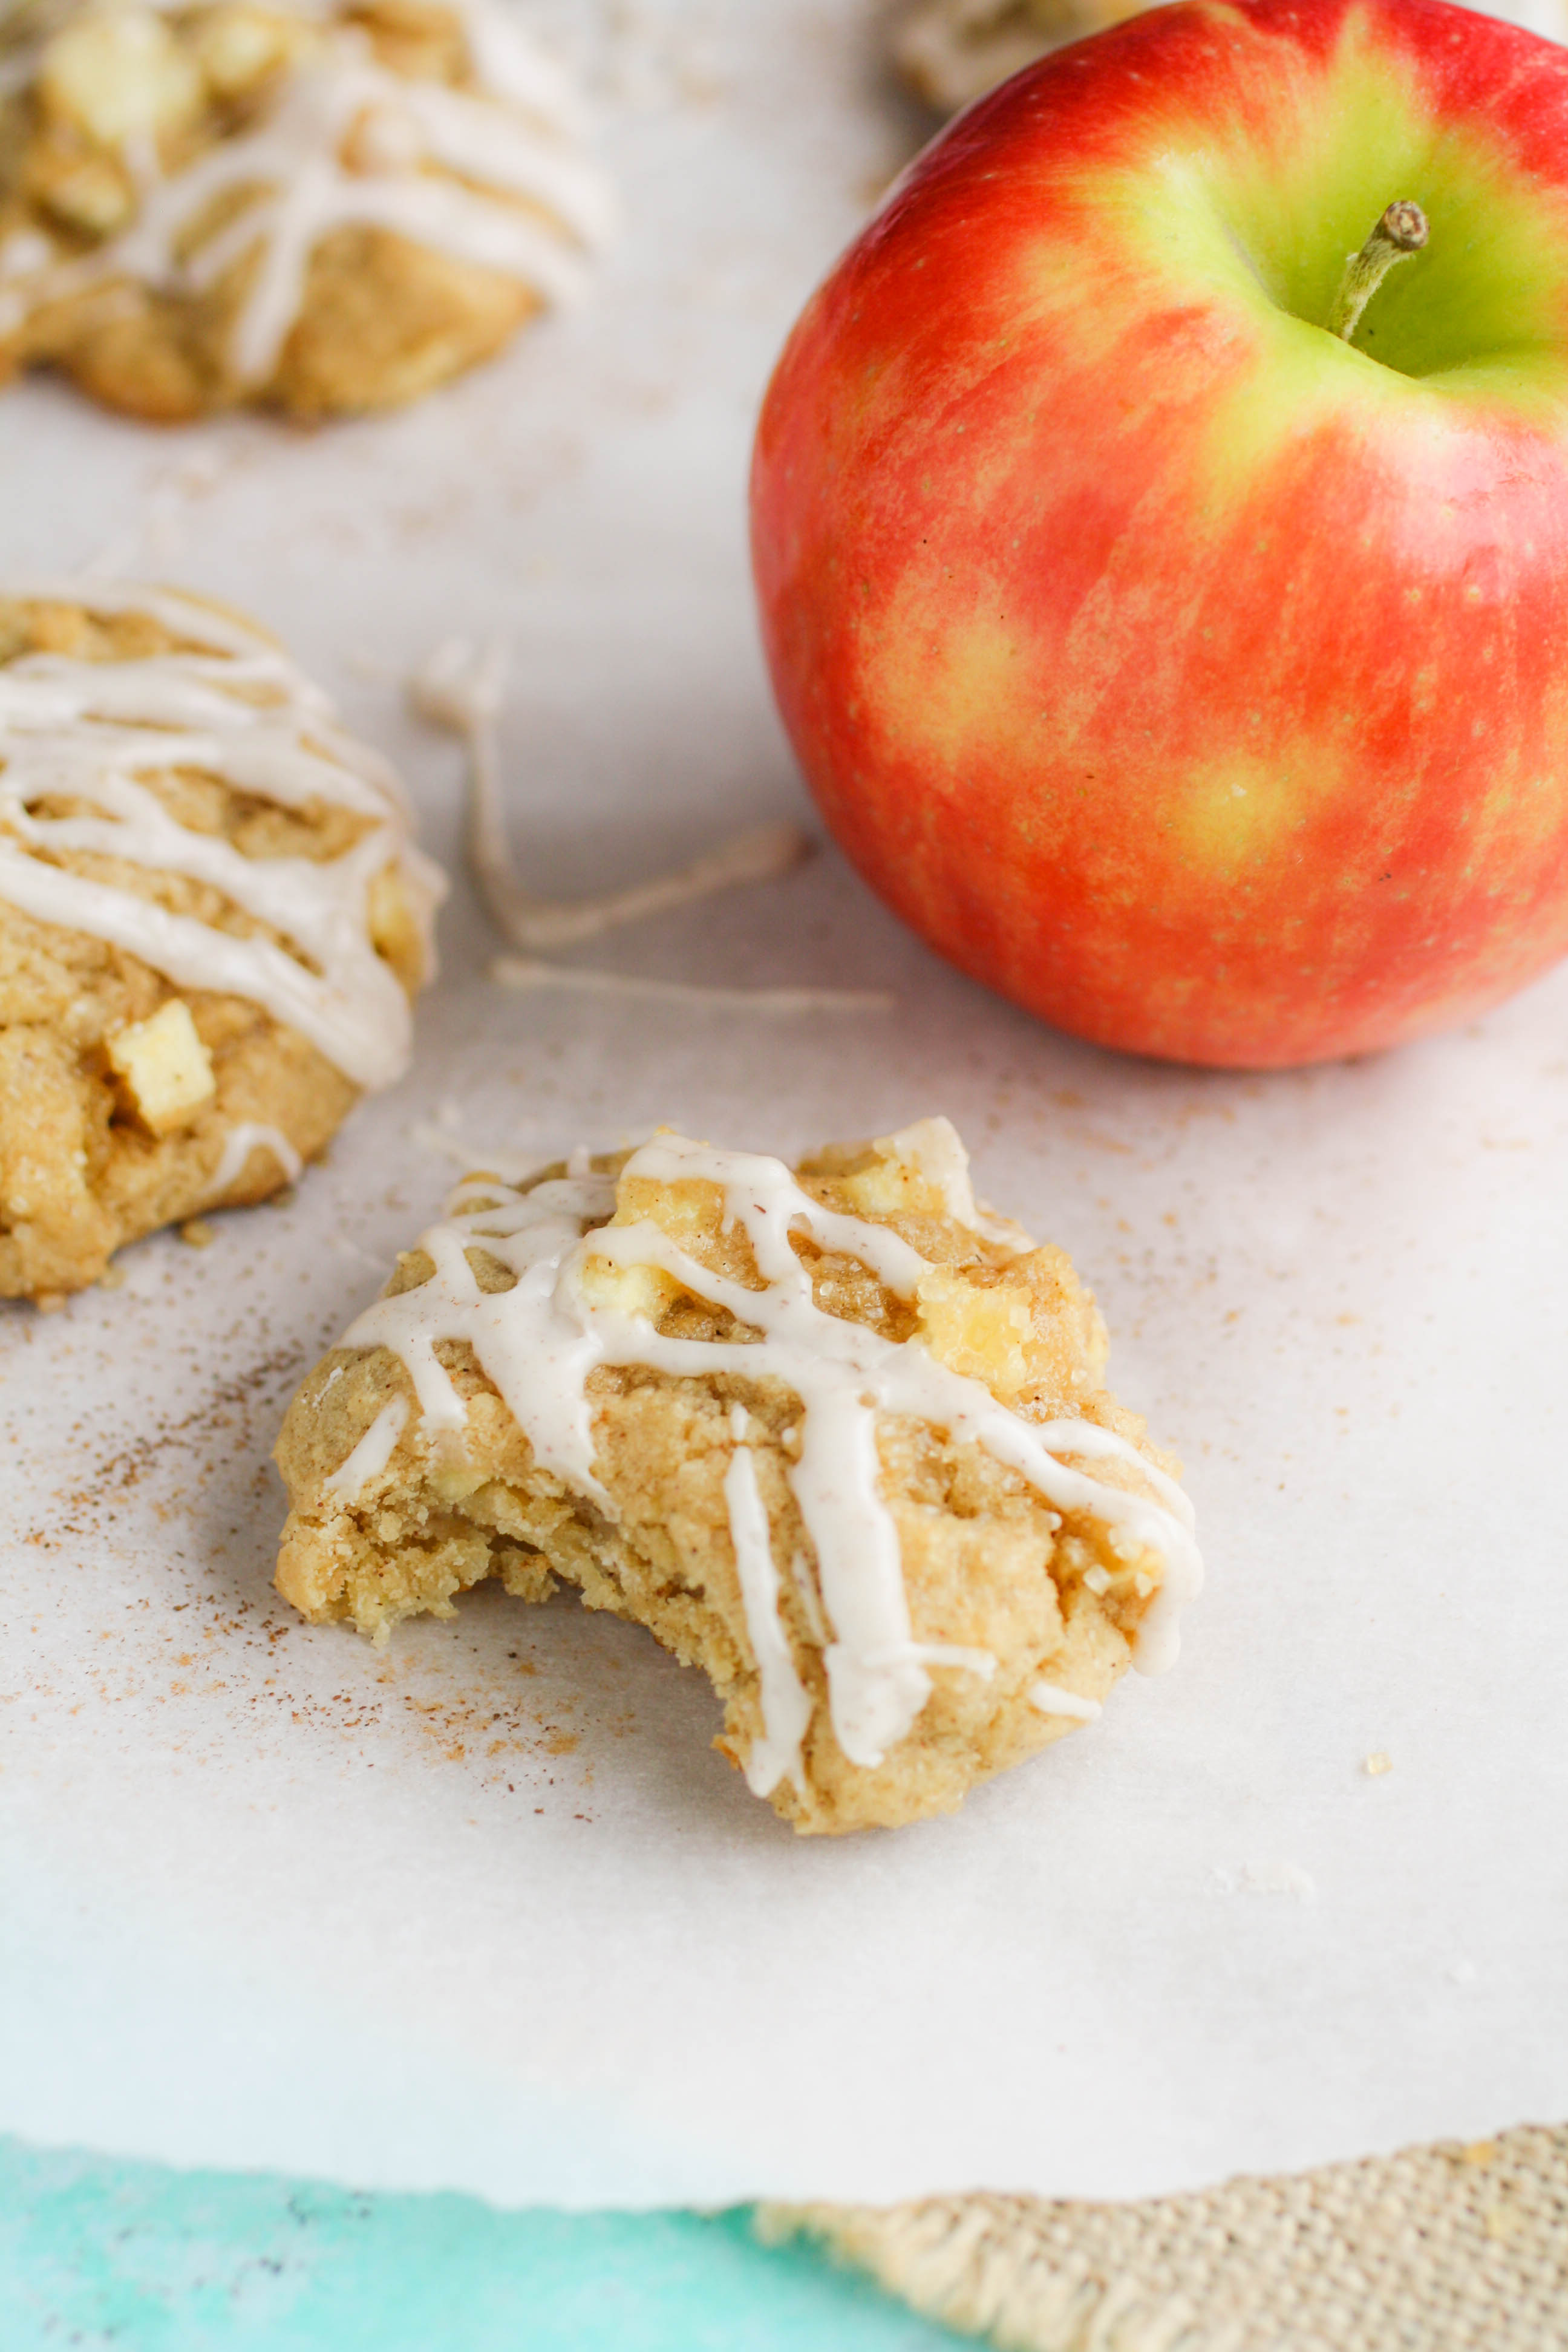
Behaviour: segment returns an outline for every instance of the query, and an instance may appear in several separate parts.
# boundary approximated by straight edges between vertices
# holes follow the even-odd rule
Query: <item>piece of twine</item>
[[[758,2209],[757,2228],[769,2242],[808,2235],[925,2315],[1009,2352],[1563,2352],[1568,2346],[1568,2126],[1519,2128],[1476,2145],[1442,2144],[1283,2178],[1238,2179],[1205,2192],[1127,2204],[1091,2204],[995,2195],[930,2199],[888,2208],[771,2205]]]

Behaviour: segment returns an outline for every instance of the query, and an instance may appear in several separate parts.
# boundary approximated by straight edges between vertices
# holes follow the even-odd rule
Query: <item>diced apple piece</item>
[[[372,944],[389,964],[405,987],[412,991],[427,977],[425,934],[398,866],[387,865],[373,878],[368,891],[367,919]]]
[[[74,18],[48,41],[39,70],[39,91],[48,114],[77,128],[103,148],[116,149],[128,140],[174,131],[192,120],[203,103],[203,80],[194,61],[162,18],[141,7],[101,7]]]
[[[132,208],[133,195],[130,180],[116,158],[79,149],[65,153],[43,144],[32,156],[27,173],[27,194],[63,226],[98,236],[110,235],[123,224]]]
[[[110,1066],[121,1081],[139,1118],[155,1136],[163,1137],[184,1125],[215,1096],[216,1083],[209,1055],[195,1026],[188,1006],[180,999],[171,999],[148,1019],[121,1030],[108,1040],[106,1049]]]
[[[310,36],[310,28],[300,20],[237,0],[237,4],[211,9],[196,20],[195,37],[195,55],[209,88],[220,98],[230,100],[246,92],[294,58]]]

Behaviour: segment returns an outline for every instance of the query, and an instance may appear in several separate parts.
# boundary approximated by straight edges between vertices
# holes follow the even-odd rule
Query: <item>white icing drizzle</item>
[[[911,1643],[900,1655],[906,1655],[921,1665],[948,1667],[977,1675],[982,1680],[992,1680],[996,1669],[996,1657],[989,1651],[952,1644]],[[873,1657],[871,1664],[881,1663],[879,1657]]]
[[[366,35],[329,10],[295,7],[321,27],[308,54],[280,76],[273,103],[256,123],[218,140],[185,167],[164,178],[152,147],[131,158],[142,201],[125,232],[84,257],[46,267],[13,239],[0,254],[0,305],[9,296],[11,327],[31,309],[127,278],[164,292],[199,297],[235,264],[254,254],[257,263],[232,332],[229,361],[241,383],[258,388],[269,382],[302,305],[311,256],[325,236],[345,226],[391,230],[423,247],[514,278],[551,303],[574,299],[583,286],[583,256],[611,236],[616,209],[609,184],[578,150],[583,118],[565,79],[492,0],[461,0],[457,8],[479,89],[471,92],[395,74],[377,62]],[[203,219],[221,199],[238,194],[239,210],[209,235]]]
[[[252,1153],[260,1149],[269,1152],[289,1182],[296,1181],[302,1171],[302,1159],[288,1138],[276,1127],[261,1122],[239,1122],[230,1129],[226,1139],[222,1156],[212,1179],[207,1196],[210,1202],[219,1202],[246,1170]]]
[[[1085,1722],[1097,1719],[1103,1711],[1100,1703],[1059,1687],[1047,1681],[1038,1681],[1031,1686],[1027,1694],[1030,1704],[1042,1714],[1065,1717]]]
[[[712,1010],[787,1017],[823,1013],[885,1013],[896,1009],[897,1000],[892,992],[795,987],[727,988],[660,980],[588,968],[553,964],[539,960],[500,955],[491,961],[489,976],[499,984],[521,992],[542,992],[704,1007]]]
[[[268,638],[234,619],[166,591],[79,582],[8,586],[8,596],[81,606],[98,614],[142,611],[188,642],[182,649],[137,659],[95,661],[33,652],[0,667],[0,898],[45,922],[92,935],[135,955],[179,986],[243,997],[301,1034],[360,1087],[379,1088],[400,1076],[408,1058],[411,1017],[403,987],[370,940],[369,888],[383,869],[397,866],[411,911],[425,931],[446,885],[437,869],[412,845],[401,787],[390,767],[339,730],[329,701]],[[140,779],[173,768],[196,772],[285,809],[334,803],[368,820],[357,842],[335,858],[247,857],[225,839],[182,824]],[[121,886],[71,873],[52,860],[82,851],[199,881],[291,943],[237,936],[193,915],[175,914]],[[33,804],[62,796],[85,804],[95,814],[38,818]]]
[[[398,1396],[388,1401],[338,1469],[324,1483],[326,1490],[347,1501],[356,1498],[366,1485],[384,1471],[391,1458],[408,1417],[407,1399]]]
[[[740,1433],[725,1475],[724,1491],[749,1638],[759,1674],[765,1736],[753,1742],[743,1765],[748,1784],[756,1795],[766,1798],[786,1773],[793,1774],[799,1785],[802,1744],[813,1713],[811,1699],[799,1677],[779,1610],[780,1582],[772,1549],[767,1517],[760,1496],[752,1452]]]
[[[800,1399],[799,1448],[786,1473],[816,1555],[833,1731],[850,1761],[873,1768],[908,1731],[930,1696],[931,1665],[984,1674],[995,1666],[989,1653],[914,1642],[895,1523],[880,1493],[878,1413],[910,1416],[980,1445],[1016,1470],[1057,1508],[1094,1514],[1127,1549],[1148,1546],[1163,1558],[1163,1583],[1135,1644],[1139,1665],[1156,1672],[1175,1655],[1175,1614],[1202,1580],[1187,1497],[1125,1439],[1086,1420],[1032,1423],[998,1402],[980,1382],[949,1370],[918,1345],[901,1344],[819,1308],[790,1235],[802,1231],[825,1250],[856,1257],[898,1295],[911,1296],[927,1263],[895,1232],[819,1206],[781,1161],[662,1134],[632,1154],[623,1175],[672,1184],[697,1179],[721,1189],[726,1223],[743,1226],[764,1286],[754,1290],[701,1266],[654,1222],[586,1227],[612,1211],[615,1191],[604,1178],[554,1179],[521,1193],[489,1178],[473,1178],[454,1194],[445,1221],[420,1236],[435,1271],[424,1285],[378,1301],[350,1327],[345,1347],[387,1346],[403,1360],[432,1429],[460,1430],[466,1408],[434,1351],[439,1340],[467,1342],[531,1444],[537,1459],[615,1516],[595,1472],[587,1375],[597,1366],[647,1366],[677,1376],[778,1380]],[[604,1267],[654,1267],[759,1336],[717,1343],[664,1336],[648,1318],[605,1302],[594,1274]],[[742,1473],[726,1493],[736,1542],[763,1620],[777,1624],[777,1570],[762,1571]],[[1060,1457],[1067,1454],[1135,1465],[1159,1499],[1108,1485]],[[467,1253],[477,1246],[512,1269],[518,1282],[506,1291],[482,1291]],[[765,1717],[771,1771],[788,1714],[775,1677],[775,1717]]]
[[[481,898],[500,932],[527,961],[732,887],[775,877],[790,870],[811,852],[809,836],[787,822],[733,835],[683,867],[623,889],[565,902],[545,898],[525,890],[513,866],[505,824],[494,727],[503,706],[504,657],[499,645],[478,649],[465,639],[445,640],[410,684],[411,700],[423,716],[459,736],[468,756],[468,855]],[[592,991],[616,992],[619,975],[574,972],[570,982],[555,979],[556,967],[506,959],[496,972],[510,985],[576,985]],[[636,983],[643,991],[683,995],[710,993],[668,983]],[[816,992],[768,992],[788,997],[792,1011]],[[752,1001],[752,992],[729,992],[742,1003]]]

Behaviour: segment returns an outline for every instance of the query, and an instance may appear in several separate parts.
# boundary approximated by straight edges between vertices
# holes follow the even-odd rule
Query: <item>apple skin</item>
[[[783,719],[829,827],[872,887],[952,962],[1068,1032],[1181,1062],[1263,1067],[1369,1052],[1460,1021],[1516,990],[1568,951],[1568,50],[1434,0],[1181,0],[1033,66],[960,118],[914,164],[804,312],[768,389],[752,461],[752,546],[764,642]],[[1424,204],[1432,241],[1374,294],[1353,348],[1322,330],[1344,261],[1395,196]]]

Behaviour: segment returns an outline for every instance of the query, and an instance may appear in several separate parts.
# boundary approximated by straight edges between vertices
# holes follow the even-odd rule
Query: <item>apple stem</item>
[[[1328,332],[1350,343],[1369,300],[1393,266],[1420,251],[1428,243],[1428,222],[1420,205],[1411,200],[1397,200],[1388,205],[1358,253],[1350,256],[1326,323]]]

